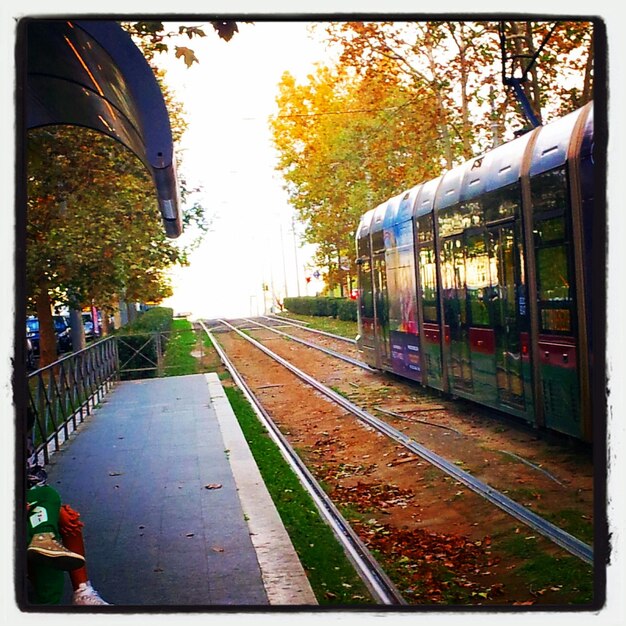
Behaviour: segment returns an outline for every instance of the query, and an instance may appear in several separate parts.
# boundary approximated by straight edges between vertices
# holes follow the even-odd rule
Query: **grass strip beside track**
[[[175,319],[172,323],[172,327],[164,358],[164,376],[177,376],[181,375],[194,374],[198,372],[198,360],[190,354],[196,343],[196,336],[189,321],[182,319]]]
[[[328,526],[321,518],[312,500],[288,465],[242,393],[239,389],[225,385],[225,391],[237,418],[269,492],[308,576],[312,587],[320,605],[337,605],[374,604],[369,593]]]
[[[308,316],[309,315],[296,314],[289,312],[284,312],[275,315],[288,320],[307,322],[310,328],[327,332],[351,339],[354,339],[358,333],[358,326],[356,322],[350,321],[346,321],[330,317]]]

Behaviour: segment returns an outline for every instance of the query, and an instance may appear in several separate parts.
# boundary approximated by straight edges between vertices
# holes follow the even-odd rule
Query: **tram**
[[[593,348],[590,295],[593,209],[594,205],[593,102],[553,123],[536,129],[380,204],[362,216],[356,234],[358,278],[358,347],[364,361],[377,369],[389,371],[450,395],[461,397],[518,417],[539,428],[553,430],[589,442],[592,438],[590,376]]]

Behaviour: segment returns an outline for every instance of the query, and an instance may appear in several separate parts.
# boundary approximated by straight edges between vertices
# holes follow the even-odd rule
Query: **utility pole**
[[[294,249],[294,256],[296,275],[297,294],[299,298],[301,295],[300,289],[299,272],[299,268],[297,252],[297,245],[295,225],[295,216],[292,215],[291,222],[292,220],[292,229]]]
[[[286,268],[285,253],[283,237],[283,228],[281,222],[280,227],[280,243],[282,259],[283,272],[283,276],[284,298],[288,297],[287,280]]]

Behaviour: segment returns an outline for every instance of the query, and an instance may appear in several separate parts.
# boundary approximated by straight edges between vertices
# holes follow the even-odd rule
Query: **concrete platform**
[[[48,467],[50,483],[59,491],[63,500],[78,510],[83,521],[89,574],[95,589],[115,607],[224,607],[308,606],[317,604],[310,585],[271,500],[217,376],[212,374],[122,382],[52,459]],[[70,586],[68,581],[66,599],[69,605]]]

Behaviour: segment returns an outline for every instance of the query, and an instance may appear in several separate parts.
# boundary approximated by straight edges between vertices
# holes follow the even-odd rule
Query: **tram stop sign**
[[[156,189],[159,207],[167,236],[174,238],[182,233],[179,194],[170,124],[162,92],[148,63],[129,35],[116,22],[108,20],[27,19],[20,22],[18,29],[18,50],[25,51],[25,64],[20,68],[18,90],[23,99],[24,124],[26,129],[63,124],[87,127],[108,135],[125,145],[142,161],[152,176]]]

